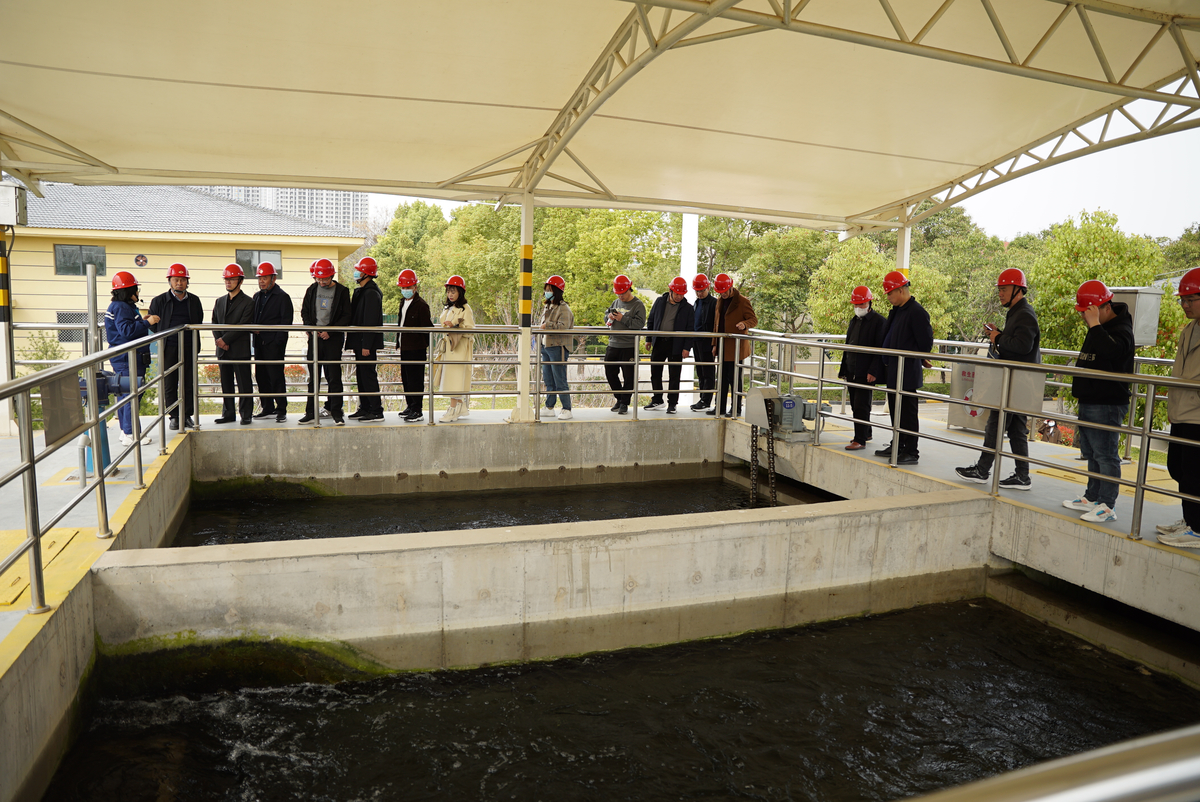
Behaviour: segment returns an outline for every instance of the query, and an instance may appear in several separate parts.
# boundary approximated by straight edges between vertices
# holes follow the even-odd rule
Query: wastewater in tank
[[[508,666],[405,674],[367,681],[251,688],[242,683],[173,687],[170,671],[112,689],[97,702],[85,730],[57,773],[45,800],[446,800],[892,800],[942,789],[1146,734],[1200,722],[1200,691],[1038,623],[999,604],[983,600],[931,606],[895,613],[730,638]]]

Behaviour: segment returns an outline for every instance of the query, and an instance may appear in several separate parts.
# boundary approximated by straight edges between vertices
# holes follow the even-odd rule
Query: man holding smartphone
[[[1040,363],[1040,330],[1036,313],[1025,299],[1028,289],[1025,275],[1020,269],[1010,268],[1002,272],[997,281],[997,292],[1001,305],[1007,309],[1005,328],[1000,329],[991,323],[985,324],[985,333],[990,342],[989,356],[1005,360],[1033,363]],[[976,464],[955,469],[960,478],[977,483],[987,483],[990,474],[1000,430],[997,412],[992,410],[985,425],[984,444],[988,450],[982,451]],[[1016,456],[1028,456],[1028,432],[1026,416],[1008,412],[1005,416],[1003,431],[1007,433],[1012,451]],[[1014,474],[998,483],[1002,489],[1031,490],[1029,462],[1017,459]]]

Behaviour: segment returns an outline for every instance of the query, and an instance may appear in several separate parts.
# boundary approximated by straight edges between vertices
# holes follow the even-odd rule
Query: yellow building
[[[98,308],[101,315],[110,302],[111,278],[118,271],[131,271],[141,283],[141,307],[168,288],[165,272],[175,262],[186,264],[191,276],[189,291],[201,298],[208,322],[216,298],[225,292],[221,273],[228,263],[237,261],[248,274],[243,290],[251,294],[257,291],[253,268],[261,260],[273,261],[282,272],[280,286],[292,296],[298,324],[301,300],[311,281],[309,266],[315,259],[328,258],[336,263],[362,246],[363,239],[345,231],[187,188],[162,186],[81,186],[44,183],[44,199],[28,195],[28,226],[18,227],[10,261],[13,318],[16,323],[86,323],[87,304],[85,263],[96,263],[98,270]],[[81,332],[63,331],[56,336],[71,358],[80,354]],[[25,330],[15,332],[15,351],[19,360],[32,332]],[[288,351],[304,349],[298,340]]]

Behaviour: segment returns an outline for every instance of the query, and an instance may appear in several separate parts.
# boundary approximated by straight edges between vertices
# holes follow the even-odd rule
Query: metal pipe
[[[895,401],[893,406],[894,412],[892,416],[892,436],[891,451],[889,463],[892,467],[898,466],[899,442],[899,424],[902,412],[904,367],[904,356],[897,356],[896,386],[888,391],[894,393]]]
[[[723,366],[724,340],[717,335],[714,340],[716,351],[716,373],[713,400],[714,408],[716,417],[721,417],[724,400],[722,383],[723,381]]]
[[[638,421],[639,386],[640,388],[640,356],[641,338],[640,334],[634,334],[635,340],[633,367],[633,392],[630,400],[633,414],[633,419]]]
[[[39,508],[32,426],[32,409],[30,395],[27,391],[19,396],[19,430],[21,457],[25,468],[22,479],[24,500],[27,538],[31,543],[28,550],[29,558],[30,578],[29,583],[31,600],[28,612],[34,614],[48,612],[50,608],[45,604],[44,581],[40,540]]]
[[[81,488],[86,486],[87,480],[86,453],[91,444],[90,438],[85,434],[80,437],[78,443],[79,443],[77,453],[79,473],[79,485]]]
[[[166,339],[165,337],[158,342],[157,368],[158,376],[157,396],[158,400],[158,420],[160,444],[160,456],[165,456],[168,452],[167,448],[166,425],[167,412],[165,408],[165,390],[168,379],[164,372],[165,366],[165,347]]]
[[[96,370],[100,363],[96,362],[85,371],[88,396],[88,416],[94,423],[92,439],[93,447],[93,458],[97,482],[96,491],[98,526],[97,538],[111,538],[112,532],[109,525],[105,484],[105,470],[103,464],[103,452],[106,439],[105,433],[106,421],[100,419],[97,393]],[[93,353],[98,352],[100,343],[97,321],[96,278],[96,265],[88,264],[87,269],[89,292],[89,331],[92,342]],[[128,358],[136,359],[136,350]]]
[[[135,470],[135,489],[141,489],[145,488],[143,473],[140,413],[140,395],[138,391],[138,377],[136,373],[130,375],[130,394],[125,400],[130,406],[132,433],[134,441],[133,453]],[[130,356],[131,361],[136,359],[136,352]]]
[[[823,388],[823,376],[825,368],[825,349],[821,347],[820,351],[817,381],[817,387],[814,420],[813,446],[820,446],[821,416]]]
[[[995,442],[993,446],[993,472],[991,478],[991,493],[994,497],[999,495],[999,479],[1001,471],[1001,460],[1003,437],[1006,430],[1006,409],[1009,399],[1011,383],[1011,368],[1002,365],[1002,379],[999,409],[990,413],[996,415]]]
[[[185,430],[186,415],[184,413],[186,406],[186,372],[184,368],[185,341],[186,329],[181,329],[178,334],[177,341],[177,360],[175,364],[177,387],[177,399],[175,405],[175,418],[180,432]]]
[[[199,362],[200,350],[200,345],[199,330],[192,330],[188,333],[192,340],[193,355],[191,367],[191,371],[193,376],[193,392],[194,424],[193,428],[198,431],[200,428],[200,376],[199,372],[200,366]]]
[[[540,419],[540,414],[542,409],[541,392],[541,380],[542,372],[540,352],[541,350],[540,333],[531,328],[531,338],[534,360],[533,379],[534,395],[532,420],[536,422]],[[493,407],[495,402],[495,396],[493,392]]]
[[[310,374],[310,382],[312,389],[309,400],[312,404],[313,414],[313,428],[320,428],[320,406],[319,402],[320,390],[320,366],[318,352],[319,332],[311,331],[310,336],[311,357],[309,366]]]
[[[1150,382],[1146,386],[1146,396],[1147,400],[1144,410],[1141,441],[1141,445],[1139,453],[1130,538],[1134,540],[1142,540],[1140,532],[1145,490],[1144,486],[1150,448],[1150,435],[1153,417],[1153,401],[1156,391],[1154,383]],[[1127,433],[1126,437],[1127,443],[1132,438]]]
[[[434,357],[434,348],[435,332],[431,331],[428,333],[429,341],[427,355],[427,372],[429,383],[429,404],[428,402],[429,416],[428,425],[432,426],[436,424],[435,393],[434,373],[433,369]]]

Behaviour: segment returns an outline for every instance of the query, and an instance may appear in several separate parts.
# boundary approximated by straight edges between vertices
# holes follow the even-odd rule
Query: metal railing
[[[1,573],[27,553],[30,561],[31,611],[45,611],[39,539],[95,490],[99,537],[110,537],[104,483],[126,456],[134,456],[135,487],[143,487],[142,428],[136,405],[143,392],[158,391],[158,414],[150,425],[159,429],[162,455],[166,452],[166,420],[170,415],[185,423],[186,374],[190,374],[197,429],[202,401],[262,395],[258,393],[225,392],[200,379],[206,365],[265,364],[264,360],[217,360],[203,352],[213,330],[259,330],[263,327],[198,324],[171,330],[60,364],[0,386],[0,398],[14,398],[21,441],[21,464],[0,478],[0,487],[20,477],[24,484],[27,538],[0,562]],[[754,330],[744,335],[704,334],[704,340],[750,340],[753,355],[745,365],[733,363],[741,376],[733,383],[728,412],[734,417],[749,387],[773,385],[813,396],[819,410],[831,387],[836,394],[856,388],[989,410],[993,414],[1036,415],[1047,420],[1078,425],[1080,419],[1070,414],[1013,408],[1008,395],[1014,370],[1088,377],[1147,386],[1140,397],[1152,399],[1140,426],[1087,424],[1090,428],[1116,432],[1126,437],[1126,450],[1135,437],[1141,443],[1135,480],[1114,477],[1007,451],[1001,426],[994,445],[978,445],[930,433],[905,430],[896,416],[884,427],[893,433],[889,465],[897,466],[900,435],[911,435],[978,453],[990,451],[996,463],[990,493],[998,496],[999,460],[1007,458],[1132,488],[1135,500],[1129,537],[1139,540],[1145,492],[1200,502],[1200,498],[1145,484],[1151,440],[1193,446],[1193,442],[1152,429],[1153,405],[1164,399],[1159,389],[1197,390],[1197,383],[1149,374],[1116,374],[1063,365],[1006,362],[965,353],[947,354],[888,351],[897,361],[894,375],[903,375],[905,359],[927,359],[1001,368],[1004,390],[998,403],[968,401],[941,394],[860,384],[826,375],[830,351],[877,354],[879,350],[847,345],[836,335],[782,335]],[[121,451],[44,524],[39,521],[36,465],[79,435],[92,432],[92,446],[103,443],[103,426],[124,404],[132,405],[133,444]],[[517,326],[481,326],[453,332],[478,338],[499,337],[510,340],[513,349],[479,354],[469,362],[472,379],[465,392],[442,392],[429,381],[438,362],[437,341],[446,328],[403,329],[429,337],[424,359],[412,361],[382,350],[369,362],[378,366],[422,364],[424,374],[420,391],[429,408],[428,426],[436,423],[433,411],[438,398],[480,395],[517,396]],[[34,447],[31,407],[35,387],[84,371],[89,409],[82,424],[39,452]],[[159,346],[157,376],[103,411],[97,407],[96,372],[104,360],[176,338],[176,353],[185,355],[189,339],[193,358],[164,365],[166,348]],[[568,383],[567,395],[631,394],[632,420],[639,419],[638,397],[648,392],[639,370],[649,360],[640,347],[647,336],[696,339],[693,332],[625,331],[636,343],[631,359],[609,360],[602,355],[563,360],[569,365],[583,364],[589,368],[630,365],[633,373],[632,387],[610,388],[598,378]],[[318,358],[317,332],[380,333],[392,339],[400,332],[395,326],[333,328],[295,325],[271,329],[302,333],[313,346],[303,357],[286,353],[273,364],[302,364],[314,380],[298,394],[285,387],[284,397],[299,395],[312,402],[315,426],[320,426],[321,398],[330,396],[320,377],[324,364],[355,365],[341,358],[323,360]],[[529,395],[536,410],[541,403],[541,338],[568,335],[578,341],[610,335],[608,328],[579,327],[567,330],[533,330]],[[729,364],[717,356],[712,364],[716,374],[713,388],[700,388],[696,378],[680,378],[678,393],[711,393],[720,406],[724,374]],[[398,382],[381,382],[378,392],[364,393],[345,386],[341,395],[379,396],[406,394]],[[498,372],[483,381],[491,390],[478,393],[473,373],[479,367]],[[178,382],[178,399],[168,408],[164,391],[167,381]],[[821,419],[853,423],[856,419],[841,412],[819,412]],[[941,347],[962,351],[979,348],[981,344],[938,341]],[[797,347],[815,351],[815,359],[796,359]],[[1141,365],[1170,365],[1167,360],[1141,360]],[[813,446],[820,446],[822,425],[813,432]],[[101,448],[93,448],[98,467],[102,461]],[[662,392],[672,393],[668,381]]]

